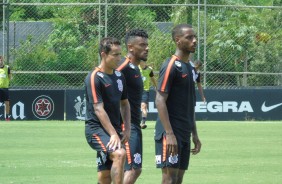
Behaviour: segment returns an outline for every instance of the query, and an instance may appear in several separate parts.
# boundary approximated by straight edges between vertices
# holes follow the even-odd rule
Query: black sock
[[[144,125],[146,121],[146,117],[142,117],[142,122]]]

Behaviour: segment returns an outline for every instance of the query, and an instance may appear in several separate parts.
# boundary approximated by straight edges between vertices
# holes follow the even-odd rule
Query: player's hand
[[[198,154],[201,150],[201,147],[202,145],[197,135],[192,135],[192,140],[194,144],[194,148],[192,149],[191,150],[192,154],[194,155]]]
[[[173,156],[178,154],[178,147],[176,138],[174,134],[175,133],[166,133],[166,141],[167,151],[168,155],[172,155]]]
[[[107,145],[107,146],[109,149],[110,150],[115,151],[116,149],[120,149],[121,147],[121,142],[119,136],[116,134],[112,135],[111,134],[110,140]]]
[[[131,130],[124,130],[122,134],[122,136],[121,143],[124,144],[129,141],[131,133]]]

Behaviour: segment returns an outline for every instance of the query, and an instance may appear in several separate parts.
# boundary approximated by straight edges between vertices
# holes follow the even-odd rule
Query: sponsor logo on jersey
[[[98,73],[96,74],[102,78],[104,77],[104,74],[100,72],[96,72]]]
[[[119,71],[115,71],[116,76],[120,77],[121,75],[121,74]]]
[[[121,80],[119,79],[117,80],[119,92],[120,90],[122,93],[123,89],[123,84]]]
[[[177,61],[175,61],[175,65],[178,67],[181,67],[181,62]]]

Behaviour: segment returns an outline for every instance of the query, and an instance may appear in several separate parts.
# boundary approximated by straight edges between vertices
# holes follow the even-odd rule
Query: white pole
[[[207,53],[206,48],[207,50],[206,44],[207,46],[206,39],[206,33],[207,29],[206,31],[207,25],[206,26],[207,22],[207,7],[206,0],[204,0],[204,83],[203,85],[205,89],[206,87],[206,69],[207,65],[206,56]]]

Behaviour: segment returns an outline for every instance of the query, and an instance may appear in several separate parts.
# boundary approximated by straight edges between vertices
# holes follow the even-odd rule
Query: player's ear
[[[107,54],[105,52],[101,52],[101,57],[105,57]]]
[[[133,50],[133,45],[130,43],[127,44],[128,51],[132,52]]]

